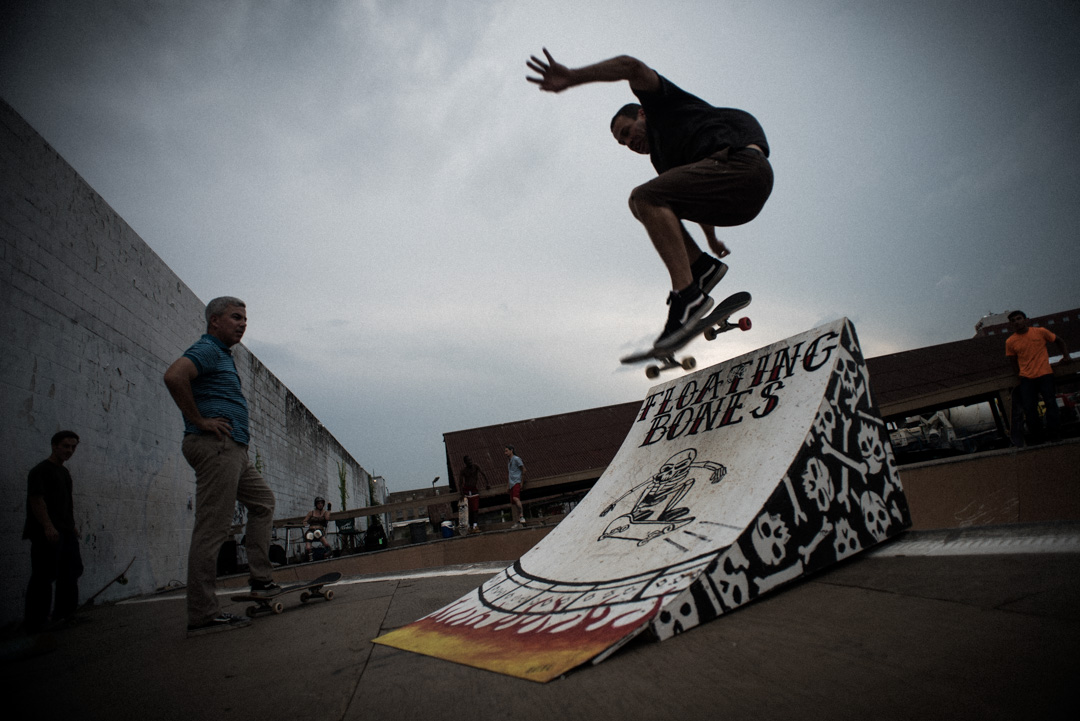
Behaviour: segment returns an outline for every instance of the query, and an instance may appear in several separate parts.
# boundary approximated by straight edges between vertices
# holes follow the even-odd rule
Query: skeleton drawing
[[[621,501],[634,494],[639,494],[633,508],[628,512],[612,520],[597,541],[613,538],[637,541],[637,546],[643,546],[653,539],[672,532],[694,521],[690,508],[678,505],[698,480],[690,473],[694,469],[703,469],[709,471],[709,483],[716,484],[723,480],[727,470],[723,465],[708,461],[696,462],[697,450],[692,448],[677,453],[667,460],[650,479],[632,488],[614,501],[600,513],[600,518],[608,515]]]

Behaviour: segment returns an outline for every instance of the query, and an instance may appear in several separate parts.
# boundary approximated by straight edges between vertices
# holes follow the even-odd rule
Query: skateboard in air
[[[232,596],[231,600],[235,602],[252,602],[256,604],[247,607],[245,612],[248,617],[254,618],[260,613],[269,613],[280,614],[284,609],[284,605],[279,599],[283,596],[295,592],[300,592],[300,603],[305,603],[316,596],[320,596],[328,601],[332,600],[334,593],[332,589],[324,589],[323,586],[331,584],[339,580],[342,574],[338,572],[331,572],[311,581],[303,582],[284,587],[279,590],[268,593],[249,593]]]
[[[633,364],[648,360],[660,361],[660,365],[653,364],[646,367],[646,376],[651,379],[657,378],[662,371],[678,367],[691,371],[696,365],[696,360],[691,356],[685,356],[680,360],[676,360],[676,354],[700,334],[708,341],[712,341],[720,334],[737,328],[744,331],[749,330],[752,326],[749,317],[743,317],[734,323],[730,322],[730,316],[750,304],[752,296],[747,292],[738,292],[723,300],[695,325],[692,331],[685,336],[676,346],[664,349],[653,348],[623,357],[620,363]]]

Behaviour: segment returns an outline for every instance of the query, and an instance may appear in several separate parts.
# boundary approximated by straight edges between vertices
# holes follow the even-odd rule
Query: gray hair
[[[219,316],[223,314],[227,308],[233,306],[242,308],[246,308],[246,304],[241,300],[235,297],[227,296],[215,298],[208,303],[205,310],[205,317],[208,331],[210,326],[210,319],[215,316]]]

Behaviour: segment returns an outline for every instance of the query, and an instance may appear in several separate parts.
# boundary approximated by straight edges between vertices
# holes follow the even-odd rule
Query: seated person
[[[327,535],[327,529],[330,518],[330,513],[326,506],[325,500],[321,497],[316,497],[314,501],[315,508],[307,513],[303,521],[304,529],[305,547],[308,557],[312,559],[313,542],[321,541],[328,557],[332,548]]]

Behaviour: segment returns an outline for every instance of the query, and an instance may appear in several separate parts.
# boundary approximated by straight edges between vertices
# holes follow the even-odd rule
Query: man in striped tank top
[[[249,619],[222,612],[215,593],[218,555],[232,525],[236,500],[248,508],[246,543],[250,572],[250,585],[253,592],[268,591],[280,588],[273,581],[268,552],[275,502],[273,492],[248,457],[248,408],[230,348],[241,341],[247,322],[245,302],[231,296],[213,299],[206,307],[207,331],[165,373],[164,382],[184,418],[185,433],[181,452],[196,474],[196,509],[188,562],[187,595],[188,636],[249,625]]]

